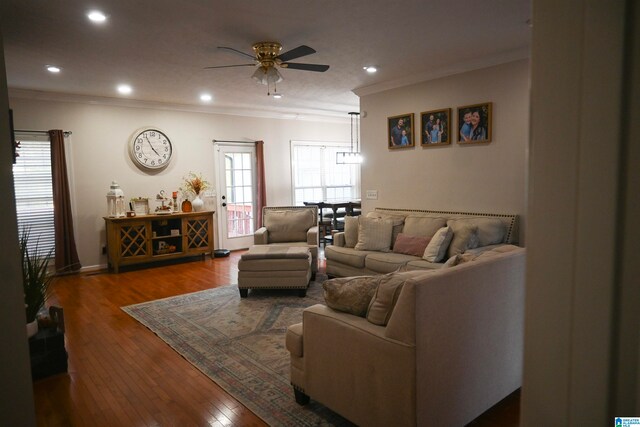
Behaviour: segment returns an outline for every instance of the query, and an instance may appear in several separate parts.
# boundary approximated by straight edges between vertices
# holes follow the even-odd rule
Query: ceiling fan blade
[[[307,71],[324,72],[328,70],[330,66],[329,65],[313,64],[291,63],[282,63],[281,65],[283,68],[303,70]]]
[[[218,49],[221,49],[233,52],[234,53],[239,54],[243,56],[248,57],[254,60],[255,60],[255,56],[238,50],[230,47],[219,46]]]
[[[204,69],[210,69],[225,68],[236,67],[251,66],[255,66],[255,64],[236,64],[238,65],[234,65],[216,66],[204,67]]]
[[[283,53],[276,57],[278,59],[284,62],[294,59],[312,54],[316,52],[313,48],[305,45],[300,46]]]

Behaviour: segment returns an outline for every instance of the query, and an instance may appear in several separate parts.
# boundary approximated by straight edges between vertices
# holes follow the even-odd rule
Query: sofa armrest
[[[254,244],[258,245],[261,244],[268,244],[268,230],[264,227],[260,227],[254,234]]]
[[[319,303],[304,310],[303,317],[304,391],[313,399],[319,401],[358,425],[380,426],[385,425],[415,425],[415,347],[386,337],[384,333],[384,327],[372,324],[364,318],[333,310]],[[373,396],[364,400],[363,396]]]
[[[345,244],[345,239],[344,232],[333,232],[332,235],[333,241],[333,245],[335,246],[344,247],[346,243]]]
[[[312,226],[307,232],[307,244],[311,246],[317,246],[319,245],[318,234],[318,226]]]

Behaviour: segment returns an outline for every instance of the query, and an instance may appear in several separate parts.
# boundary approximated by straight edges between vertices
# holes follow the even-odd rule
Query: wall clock
[[[131,139],[129,149],[131,158],[136,165],[143,170],[158,170],[166,167],[172,159],[172,145],[170,140],[164,132],[156,128],[146,127],[136,131]]]

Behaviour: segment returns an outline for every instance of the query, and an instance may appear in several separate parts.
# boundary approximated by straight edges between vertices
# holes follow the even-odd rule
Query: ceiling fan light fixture
[[[256,81],[264,85],[269,85],[278,83],[282,81],[283,79],[280,73],[276,69],[272,67],[267,68],[260,66],[262,67],[257,68],[252,77]]]

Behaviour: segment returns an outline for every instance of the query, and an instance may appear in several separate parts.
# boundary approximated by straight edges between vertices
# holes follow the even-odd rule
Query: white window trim
[[[316,141],[290,140],[290,157],[291,187],[291,203],[293,206],[296,202],[295,193],[296,189],[295,184],[294,151],[294,148],[298,146],[310,146],[321,147],[326,146],[343,147],[345,151],[351,151],[351,143],[347,141]],[[361,179],[361,173],[357,173],[354,188],[355,192],[354,199],[358,199],[362,196],[360,195]],[[322,177],[322,187],[325,188],[324,183],[324,177]]]

